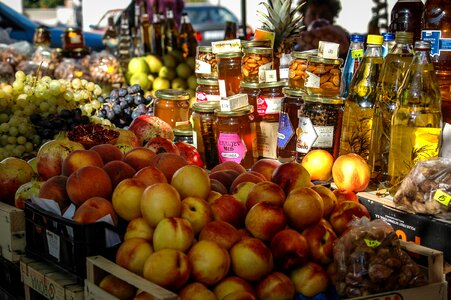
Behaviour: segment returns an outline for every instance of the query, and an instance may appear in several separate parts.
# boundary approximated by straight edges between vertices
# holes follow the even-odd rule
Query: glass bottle
[[[390,143],[390,132],[392,115],[396,107],[396,96],[404,78],[413,56],[413,32],[404,32],[398,31],[396,34],[396,43],[393,49],[386,57],[383,63],[376,90],[377,96],[374,108],[374,113],[371,137],[371,144],[368,162],[370,166],[372,175],[372,182],[383,182],[387,179],[388,163],[388,158]]]
[[[117,54],[118,47],[119,43],[119,36],[116,30],[116,29],[113,16],[108,17],[108,26],[102,38],[102,41],[106,48],[109,53],[116,56]]]
[[[395,34],[393,33],[387,32],[389,33],[384,33],[382,34],[383,38],[382,51],[382,56],[384,59],[394,46],[396,42],[395,39]]]
[[[196,38],[196,33],[194,30],[187,13],[183,13],[181,20],[181,25],[179,37],[180,45],[182,51],[185,58],[190,57],[195,57],[197,48],[198,42]]]
[[[166,20],[164,28],[164,54],[167,54],[175,50],[179,49],[179,39],[178,28],[174,18],[174,15],[172,9],[167,9],[166,12]]]
[[[393,7],[391,13],[390,18],[390,22],[389,31],[393,33],[400,31],[406,31],[414,33],[414,41],[421,39],[421,18],[424,6],[422,0],[398,0]]]
[[[449,0],[427,0],[424,7],[422,18],[422,40],[426,40],[431,42],[431,57],[436,73],[436,78],[438,79],[442,101],[442,107],[443,121],[447,123],[451,123],[451,47],[450,43],[451,35],[451,6]]]
[[[381,46],[384,38],[380,35],[367,35],[367,47],[363,59],[355,73],[350,85],[349,94],[345,103],[341,136],[340,141],[340,155],[346,154],[352,152],[360,155],[366,160],[368,159],[371,136],[371,131],[373,115],[373,108],[376,97],[376,87],[383,60]]]
[[[162,29],[160,19],[160,15],[154,11],[153,15],[153,19],[150,25],[149,30],[150,49],[150,53],[154,54],[158,56],[162,56],[163,53],[162,48]]]
[[[415,44],[415,53],[412,62],[407,70],[405,78],[397,94],[397,106],[394,112],[391,124],[391,132],[390,147],[388,167],[388,178],[391,189],[390,192],[395,193],[399,185],[415,164],[420,161],[438,156],[439,148],[440,133],[442,124],[440,92],[434,69],[430,56],[430,42],[418,41]]]
[[[351,34],[351,41],[344,65],[342,74],[342,78],[340,88],[340,97],[347,98],[349,91],[349,86],[351,82],[352,78],[360,63],[364,55],[364,36],[357,34]]]

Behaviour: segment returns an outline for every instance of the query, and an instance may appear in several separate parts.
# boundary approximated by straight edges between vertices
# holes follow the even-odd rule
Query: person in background
[[[341,10],[341,5],[340,0],[300,0],[302,1],[306,1],[301,10],[304,17],[303,22],[305,26],[305,30],[300,33],[296,49],[298,51],[304,51],[318,48],[319,41],[323,41],[332,42],[340,44],[339,52],[340,57],[344,58],[348,50],[350,41],[350,34],[343,28],[335,24],[335,20]]]

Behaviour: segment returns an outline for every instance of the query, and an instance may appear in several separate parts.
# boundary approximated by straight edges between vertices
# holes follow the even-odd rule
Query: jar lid
[[[383,41],[383,36],[381,35],[374,35],[370,34],[368,35],[367,36],[367,43],[370,44],[382,45]]]
[[[242,87],[254,89],[258,89],[260,86],[260,84],[255,82],[249,82],[241,81],[240,83],[240,87]]]
[[[160,90],[157,90],[155,93],[156,97],[160,99],[169,100],[189,100],[190,98],[190,96],[188,92],[179,90],[171,89],[164,89]]]
[[[305,102],[312,102],[328,104],[341,105],[343,104],[345,99],[340,97],[327,97],[311,95],[306,95],[302,97]]]
[[[343,63],[343,59],[340,58],[336,59],[329,59],[317,56],[311,56],[308,58],[309,62],[318,63],[320,63],[332,65],[340,65]]]
[[[242,48],[259,47],[270,47],[271,45],[271,41],[269,40],[261,40],[255,41],[257,40],[252,40],[250,41],[241,41]]]
[[[273,53],[273,49],[268,47],[251,47],[243,49],[243,52],[246,53],[263,54],[271,54]]]
[[[179,136],[192,136],[192,128],[190,124],[188,123],[180,125],[179,125],[174,128],[173,129],[174,135]]]
[[[281,87],[284,87],[288,85],[288,81],[286,80],[280,80],[282,81],[266,82],[260,83],[259,86],[261,88]]]
[[[227,52],[223,53],[217,53],[216,56],[218,58],[227,58],[240,57],[242,56],[242,52]]]
[[[198,45],[197,50],[200,52],[212,52],[212,46],[199,46]]]
[[[284,87],[282,91],[283,91],[284,95],[290,97],[288,96],[297,97],[302,97],[302,98],[306,96],[306,95],[305,91],[297,89],[295,89],[288,87]]]
[[[218,101],[204,101],[202,102],[196,102],[192,104],[192,110],[198,112],[213,112],[220,107],[220,102]]]
[[[231,111],[221,111],[220,108],[215,109],[215,111],[214,111],[217,116],[241,116],[246,115],[253,112],[254,110],[254,106],[252,105],[248,105]]]
[[[313,51],[309,50],[310,51],[301,51],[303,52],[298,51],[294,51],[291,53],[291,57],[293,58],[306,59],[313,55],[317,55],[317,50]]]
[[[217,85],[215,86],[219,85],[219,84],[218,80],[214,79],[210,79],[198,78],[197,80],[197,84],[208,85]]]

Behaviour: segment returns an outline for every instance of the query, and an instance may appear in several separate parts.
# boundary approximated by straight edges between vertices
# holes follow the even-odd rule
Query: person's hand
[[[345,57],[349,47],[349,38],[348,34],[342,27],[335,25],[327,25],[317,28],[315,28],[309,31],[305,31],[301,32],[297,42],[298,42],[298,50],[301,51],[309,50],[313,49],[317,49],[320,41],[332,42],[340,44],[339,51],[340,57]]]

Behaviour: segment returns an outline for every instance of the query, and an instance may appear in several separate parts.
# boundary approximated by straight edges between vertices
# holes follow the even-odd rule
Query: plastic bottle
[[[384,59],[387,55],[389,53],[396,43],[395,38],[395,34],[393,33],[383,33],[382,35],[383,37],[382,52],[382,56]]]
[[[357,34],[351,34],[351,41],[349,49],[346,57],[345,64],[343,69],[340,90],[340,97],[346,98],[349,92],[349,88],[352,78],[360,63],[364,55],[364,36]]]
[[[345,103],[341,137],[340,140],[340,155],[351,153],[355,153],[360,155],[366,160],[368,159],[371,136],[371,131],[373,115],[373,109],[376,98],[376,87],[381,68],[383,62],[381,46],[384,38],[380,35],[367,35],[367,47],[363,59],[355,73],[350,85],[349,94]]]
[[[390,17],[390,24],[389,28],[390,32],[394,33],[398,31],[406,31],[414,33],[414,41],[421,39],[421,18],[424,6],[422,0],[398,0],[392,9]],[[450,0],[443,0],[448,1]]]
[[[438,156],[441,127],[442,125],[440,92],[433,65],[429,54],[430,48],[430,42],[418,41],[415,44],[415,53],[412,62],[407,70],[405,78],[397,94],[397,106],[394,112],[391,124],[391,132],[390,147],[388,169],[388,176],[390,187],[390,193],[395,193],[397,188],[404,178],[407,175],[417,162],[430,158]]]
[[[197,48],[198,42],[196,38],[196,34],[190,21],[189,17],[187,13],[183,13],[181,20],[181,25],[179,37],[180,45],[182,51],[185,58],[190,57],[195,57]]]
[[[401,85],[413,57],[413,33],[400,31],[396,33],[396,42],[394,47],[384,60],[376,89],[377,96],[374,108],[374,113],[371,137],[371,144],[369,157],[368,161],[372,172],[372,182],[383,182],[387,179],[388,165],[388,158],[390,143],[390,132],[392,115],[396,107],[396,98],[398,89]]]
[[[451,41],[451,6],[449,0],[427,0],[425,4],[422,19],[422,40],[426,40],[431,42],[431,48],[430,55],[436,71],[436,76],[438,80],[442,99],[442,107],[443,121],[451,124]]]

